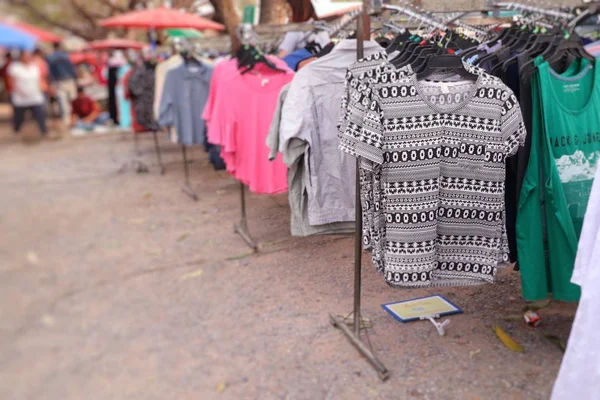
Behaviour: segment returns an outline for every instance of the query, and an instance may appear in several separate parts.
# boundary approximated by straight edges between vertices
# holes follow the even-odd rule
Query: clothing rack
[[[361,322],[362,322],[360,309],[361,295],[362,245],[362,208],[360,194],[360,180],[359,175],[360,161],[357,157],[356,163],[355,194],[355,234],[354,246],[355,250],[354,287],[353,330],[348,327],[345,320],[330,312],[330,321],[333,326],[341,330],[346,337],[369,362],[375,369],[381,379],[385,381],[389,378],[389,371],[373,353],[369,346],[362,341],[360,337]],[[361,12],[355,16],[351,20],[357,19],[357,60],[364,58],[364,40],[369,40],[370,33],[369,0],[363,0],[363,6]]]
[[[510,10],[512,9],[520,11],[527,11],[557,18],[565,19],[569,20],[574,18],[574,15],[566,12],[552,10],[519,3],[509,2],[500,2],[495,4],[496,7],[506,8],[506,9]]]
[[[198,201],[198,197],[196,193],[191,189],[189,178],[189,163],[192,163],[187,158],[187,147],[183,144],[181,145],[183,161],[184,169],[184,181],[181,185],[182,192],[195,201]]]
[[[258,252],[258,245],[251,234],[248,227],[246,207],[245,186],[242,182],[239,183],[240,193],[240,221],[234,225],[234,232],[239,235],[246,244],[254,252]],[[252,24],[240,24],[236,30],[236,37],[239,44],[242,45],[259,40],[252,28]]]
[[[359,175],[360,161],[357,157],[356,163],[355,194],[355,229],[354,252],[354,291],[353,324],[352,329],[347,326],[344,319],[332,313],[330,315],[330,321],[334,327],[339,328],[347,338],[367,360],[373,367],[383,381],[389,379],[389,371],[382,362],[378,359],[370,348],[360,337],[362,319],[361,310],[362,234],[362,207],[360,193],[360,182]],[[363,6],[357,22],[357,59],[364,59],[364,40],[370,40],[370,7],[369,0],[363,0]],[[447,26],[440,23],[425,15],[416,12],[405,7],[386,5],[382,5],[375,11],[388,10],[397,12],[419,20],[433,28],[446,30]]]

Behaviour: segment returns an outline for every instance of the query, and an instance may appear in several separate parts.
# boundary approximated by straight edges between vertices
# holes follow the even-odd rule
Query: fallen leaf
[[[218,384],[216,390],[217,393],[222,393],[225,389],[227,386],[227,382],[223,381]]]
[[[199,277],[203,275],[203,269],[199,269],[192,272],[187,273],[181,276],[180,279],[183,280]]]
[[[35,265],[39,264],[39,259],[36,253],[31,251],[27,253],[26,258],[27,260],[30,264]]]
[[[44,315],[41,319],[41,321],[45,326],[50,327],[51,327],[55,325],[55,321],[53,317],[49,315]]]
[[[518,343],[507,333],[499,326],[494,326],[493,328],[497,336],[502,342],[506,347],[512,351],[523,353],[525,349]]]
[[[476,349],[478,350],[474,350],[470,351],[469,356],[470,360],[471,359],[476,355],[480,353],[481,353],[481,349]]]
[[[216,193],[217,195],[221,195],[226,193],[226,191],[224,190],[217,190]]]
[[[126,221],[130,224],[137,225],[145,224],[146,220],[145,218],[131,218]]]
[[[523,311],[528,311],[530,310],[535,311],[548,307],[551,302],[551,299],[545,299],[547,300],[543,300],[530,303],[523,307]]]
[[[376,389],[369,387],[368,390],[369,395],[373,397],[375,397],[379,395],[379,393]]]
[[[177,239],[177,242],[180,242],[186,239],[189,235],[190,234],[186,232],[186,233],[181,234]]]
[[[151,198],[152,197],[152,193],[148,192],[144,194],[143,198],[146,199],[146,200]]]
[[[564,352],[566,351],[566,344],[564,340],[557,336],[549,334],[544,334],[544,337],[554,344],[560,349]]]

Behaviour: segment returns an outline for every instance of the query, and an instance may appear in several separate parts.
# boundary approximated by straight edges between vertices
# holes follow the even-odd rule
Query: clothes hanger
[[[452,71],[464,79],[475,82],[478,78],[478,75],[472,73],[466,70],[462,60],[459,56],[451,55],[436,55],[429,58],[429,59],[424,70],[417,74],[417,80],[427,79],[426,78],[441,71],[447,72],[448,71]]]

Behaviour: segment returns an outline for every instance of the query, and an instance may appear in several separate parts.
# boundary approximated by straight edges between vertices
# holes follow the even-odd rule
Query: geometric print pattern
[[[394,73],[391,77],[393,81],[412,73],[410,66],[397,70],[390,65],[386,51],[372,54],[356,62],[348,68],[341,103],[341,111],[337,127],[340,134],[347,129],[359,131],[366,109],[370,103],[370,97],[367,82],[376,81],[383,70],[390,70]],[[371,250],[372,259],[377,271],[383,274],[384,270],[384,254],[381,228],[383,215],[381,205],[381,172],[379,168],[371,165],[365,165],[359,170],[360,176],[362,213],[363,217],[362,236],[363,247]]]
[[[377,59],[384,62],[357,77],[349,71],[347,78],[347,101],[343,106],[344,121],[340,126],[340,149],[359,158],[366,171],[375,171],[378,177],[377,185],[363,176],[363,181],[368,188],[363,205],[369,207],[370,242],[373,249],[373,260],[391,286],[414,287],[470,285],[493,282],[497,269],[508,262],[508,251],[504,221],[504,194],[505,160],[523,144],[526,135],[519,105],[512,91],[498,79],[473,66],[464,66],[478,77],[475,83],[446,75],[442,81],[418,81],[414,74],[395,71],[384,56]]]

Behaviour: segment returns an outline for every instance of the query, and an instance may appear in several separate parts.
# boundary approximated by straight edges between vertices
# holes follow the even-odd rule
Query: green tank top
[[[570,68],[568,73],[558,74],[543,60],[537,60],[538,72],[532,84],[533,126],[531,155],[521,195],[517,220],[517,237],[524,298],[535,300],[547,297],[550,292],[556,300],[575,301],[579,299],[581,289],[570,282],[577,249],[577,245],[600,151],[600,68],[595,68],[593,63],[581,59],[576,69]]]
[[[544,122],[546,134],[564,194],[568,212],[577,238],[580,234],[600,152],[600,109],[599,70],[586,59],[582,60],[581,72],[575,76],[565,77],[558,74],[551,69],[547,62],[538,66],[539,72]]]

